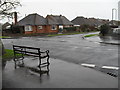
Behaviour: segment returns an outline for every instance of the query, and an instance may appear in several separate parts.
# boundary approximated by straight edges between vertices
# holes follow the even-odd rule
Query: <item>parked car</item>
[[[117,34],[120,35],[120,28],[114,28],[113,30],[113,34]]]

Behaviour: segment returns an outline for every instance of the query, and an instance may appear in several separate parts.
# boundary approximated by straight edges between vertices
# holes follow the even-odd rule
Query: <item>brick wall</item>
[[[51,25],[43,25],[41,30],[40,28],[39,30],[39,26],[32,26],[32,31],[25,31],[25,34],[29,34],[38,33],[58,33],[58,27],[57,25],[57,30],[53,30],[51,29]]]
[[[52,30],[51,25],[48,25],[47,28],[47,32],[45,33],[58,33],[58,27],[57,25],[57,30]]]

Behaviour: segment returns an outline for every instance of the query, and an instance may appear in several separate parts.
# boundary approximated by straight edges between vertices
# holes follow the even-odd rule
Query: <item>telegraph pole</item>
[[[114,20],[113,22],[114,18],[114,9],[116,12],[116,16],[117,14],[117,9],[113,8],[112,11],[112,23],[114,26]]]

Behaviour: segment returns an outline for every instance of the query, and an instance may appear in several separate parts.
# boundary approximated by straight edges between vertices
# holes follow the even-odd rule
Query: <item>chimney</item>
[[[14,23],[16,26],[17,22],[17,12],[14,12]]]

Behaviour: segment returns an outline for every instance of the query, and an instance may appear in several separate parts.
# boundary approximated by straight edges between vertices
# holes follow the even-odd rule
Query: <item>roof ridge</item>
[[[34,19],[34,25],[36,25],[36,22],[35,24],[36,20],[36,15],[38,14],[35,14]]]

